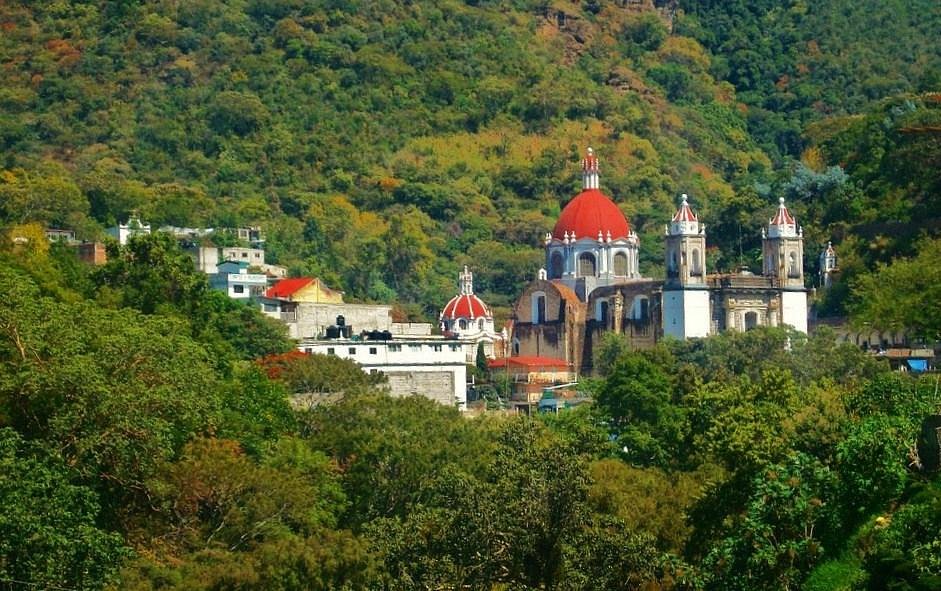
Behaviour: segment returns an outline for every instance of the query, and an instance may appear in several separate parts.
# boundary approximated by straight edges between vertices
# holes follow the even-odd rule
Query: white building
[[[387,376],[389,393],[394,396],[422,395],[447,406],[454,406],[466,411],[466,393],[467,369],[463,342],[439,337],[399,338],[388,340],[336,339],[304,339],[297,348],[304,353],[333,355],[359,363],[365,373],[381,372]]]
[[[265,263],[265,253],[264,249],[258,248],[234,247],[223,247],[221,250],[221,259],[224,261],[241,261],[246,262],[253,266],[262,267]]]
[[[248,263],[231,261],[227,261],[218,265],[217,273],[210,275],[210,286],[214,289],[224,291],[232,299],[246,299],[261,296],[267,287],[267,276],[263,274],[248,273]]]
[[[106,230],[108,234],[117,239],[120,245],[126,245],[130,236],[151,233],[151,226],[148,224],[143,224],[138,217],[132,216],[126,224],[119,224]]]

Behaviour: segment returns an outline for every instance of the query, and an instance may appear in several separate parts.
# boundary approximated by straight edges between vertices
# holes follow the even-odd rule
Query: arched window
[[[618,252],[614,254],[613,260],[614,274],[617,276],[628,276],[628,260],[627,255],[623,252]]]
[[[537,292],[532,294],[531,304],[532,324],[540,324],[546,322],[546,297],[544,292]]]
[[[483,330],[484,328],[484,319],[479,319],[478,322],[478,328],[479,330]]]
[[[520,353],[520,341],[514,337],[512,346],[513,354],[514,356],[518,356]]]
[[[461,330],[466,330],[467,328],[467,322],[465,319],[461,319],[459,322],[460,331]]]
[[[564,272],[564,260],[562,254],[558,252],[552,252],[550,259],[550,278],[557,279],[562,277]]]
[[[757,312],[751,312],[745,313],[744,318],[744,324],[745,330],[750,330],[758,326],[758,316]]]
[[[596,276],[596,260],[594,254],[585,252],[579,255],[578,261],[579,265],[578,264],[579,271],[578,276],[583,277]]]
[[[800,273],[798,257],[796,251],[790,251],[788,259],[789,259],[788,270],[788,277],[793,278],[800,278]]]
[[[701,276],[703,273],[702,266],[701,255],[699,250],[694,248],[692,251],[692,264],[691,275],[696,276]]]

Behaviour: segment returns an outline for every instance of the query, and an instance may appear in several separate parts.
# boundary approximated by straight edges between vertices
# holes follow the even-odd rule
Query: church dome
[[[473,292],[473,276],[466,265],[460,276],[460,293],[452,298],[443,309],[440,316],[441,321],[452,321],[456,319],[468,319],[473,320],[481,318],[491,318],[492,315],[487,305],[477,296]]]
[[[464,318],[469,319],[486,318],[491,316],[489,309],[483,301],[475,295],[471,294],[463,294],[453,297],[444,308],[441,314],[441,319],[457,319]]]
[[[552,233],[553,238],[562,239],[566,233],[573,234],[577,239],[586,238],[597,238],[599,231],[603,237],[607,238],[609,232],[612,239],[627,238],[630,234],[630,225],[626,218],[615,203],[597,188],[587,188],[581,192],[564,207]]]

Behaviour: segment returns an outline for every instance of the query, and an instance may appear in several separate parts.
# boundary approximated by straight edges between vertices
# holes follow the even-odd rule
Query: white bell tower
[[[665,251],[667,275],[663,293],[663,334],[681,339],[704,337],[710,334],[710,301],[708,287],[706,283],[705,246],[705,226],[700,224],[697,217],[688,204],[688,196],[683,194],[680,206],[665,231],[666,247]]]

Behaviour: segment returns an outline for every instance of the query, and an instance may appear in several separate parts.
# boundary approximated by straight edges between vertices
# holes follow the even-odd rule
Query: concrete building
[[[126,245],[130,236],[142,234],[151,234],[151,226],[148,224],[143,224],[138,217],[132,216],[127,223],[108,228],[106,232],[113,237],[122,245]]]
[[[306,353],[332,355],[355,361],[366,373],[381,372],[387,376],[389,393],[394,396],[423,395],[447,406],[453,406],[466,411],[466,388],[467,376],[463,342],[436,337],[420,338],[393,338],[386,340],[369,340],[345,338],[331,339],[304,339],[298,346],[298,350]]]
[[[232,247],[223,247],[221,250],[221,260],[226,261],[241,261],[249,263],[252,266],[260,267],[265,264],[265,251],[260,248]]]
[[[638,271],[639,238],[618,206],[600,190],[598,158],[590,148],[583,162],[583,190],[564,207],[554,228],[545,238],[546,268],[524,289],[513,310],[509,348],[513,356],[546,357],[564,360],[575,373],[591,373],[594,347],[607,332],[624,335],[634,347],[649,348],[665,336],[683,339],[703,337],[727,330],[746,330],[759,326],[789,326],[807,333],[808,307],[803,268],[803,232],[781,198],[777,212],[762,231],[763,273],[757,276],[750,273],[708,274],[706,267],[706,232],[685,196],[664,233],[666,279],[643,278]]]
[[[210,285],[213,289],[224,291],[231,299],[246,299],[261,296],[267,288],[267,275],[249,272],[249,264],[241,261],[227,261],[218,265],[218,272],[209,276]]]

